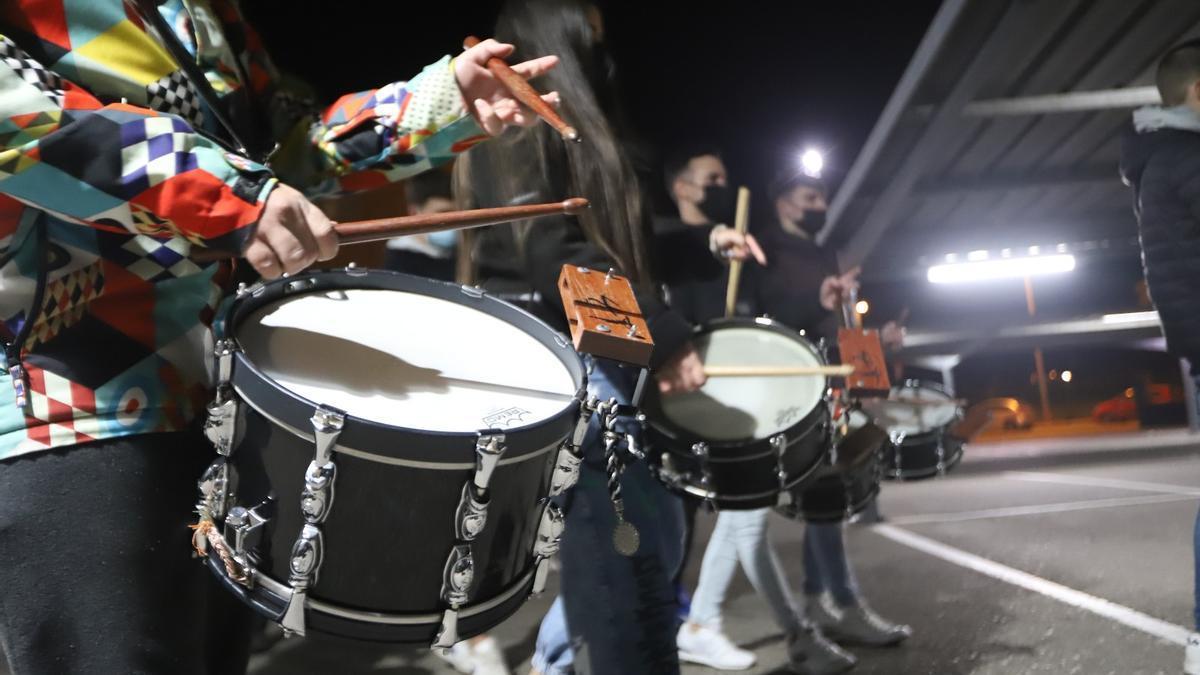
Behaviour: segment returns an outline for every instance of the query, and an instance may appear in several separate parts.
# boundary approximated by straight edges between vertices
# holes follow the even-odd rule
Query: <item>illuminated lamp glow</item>
[[[1075,269],[1076,263],[1074,256],[1069,254],[1061,254],[1031,258],[1014,258],[936,265],[928,268],[927,279],[934,284],[963,283],[1013,278],[1019,278],[1069,272]]]

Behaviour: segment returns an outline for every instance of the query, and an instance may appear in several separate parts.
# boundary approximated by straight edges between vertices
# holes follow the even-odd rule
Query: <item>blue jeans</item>
[[[719,630],[722,616],[721,607],[739,564],[756,590],[767,602],[778,625],[788,635],[799,632],[802,627],[801,611],[792,593],[775,550],[770,541],[767,528],[770,509],[721,512],[704,555],[698,584],[694,594],[689,621]]]
[[[807,523],[804,541],[804,564],[805,576],[803,590],[806,595],[813,596],[828,591],[837,605],[844,608],[858,603],[858,591],[856,582],[848,561],[844,543],[842,523]]]
[[[642,461],[629,463],[621,480],[626,519],[639,530],[641,546],[632,558],[619,555],[613,548],[612,535],[616,520],[607,485],[599,416],[594,418],[583,445],[584,457],[578,484],[565,496],[566,522],[560,552],[562,579],[561,594],[541,625],[533,666],[546,675],[570,672],[604,675],[667,674],[679,672],[675,635],[677,624],[675,591],[671,581],[682,560],[683,518],[681,500],[667,491],[651,474]],[[602,398],[616,397],[619,403],[630,402],[637,372],[597,359],[589,377],[589,391]]]
[[[1200,512],[1198,512],[1197,519],[1194,528],[1194,534],[1193,538],[1194,548],[1194,621],[1197,632],[1200,632]]]

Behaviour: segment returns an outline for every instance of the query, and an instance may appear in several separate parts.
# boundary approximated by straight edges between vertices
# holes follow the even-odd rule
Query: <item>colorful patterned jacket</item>
[[[240,252],[278,179],[314,194],[364,189],[404,178],[444,162],[480,139],[482,133],[466,111],[447,56],[411,80],[343,97],[321,113],[280,91],[277,74],[254,32],[243,22],[235,0],[168,0],[159,10],[202,70],[240,137],[270,135],[279,145],[267,167],[229,152],[210,139],[224,132],[154,32],[120,0],[15,0],[0,7],[0,321],[0,332],[8,344],[18,343],[27,389],[23,407],[12,374],[0,378],[0,458],[100,439],[183,428],[199,413],[208,396],[204,349],[214,311],[229,275],[228,265],[192,263],[187,254],[193,245]]]

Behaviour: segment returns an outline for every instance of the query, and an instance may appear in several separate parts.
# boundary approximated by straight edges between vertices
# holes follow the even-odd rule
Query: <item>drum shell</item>
[[[889,443],[885,448],[883,459],[883,478],[890,480],[920,480],[941,476],[953,469],[962,459],[965,444],[963,440],[939,431],[907,437],[899,444]]]
[[[325,553],[318,580],[308,593],[311,599],[359,611],[393,614],[439,614],[445,607],[440,597],[445,563],[455,543],[455,519],[464,484],[471,479],[474,467],[427,469],[392,465],[335,452],[337,471],[333,504],[322,527]],[[471,545],[476,570],[471,605],[498,596],[531,570],[533,545],[557,451],[556,444],[539,453],[526,454],[518,461],[498,466],[492,478],[486,528]],[[299,505],[305,471],[312,458],[312,444],[278,427],[252,408],[245,416],[246,437],[230,457],[239,477],[238,502],[255,505],[274,495],[276,516],[269,522],[260,550],[259,571],[286,582],[291,549],[303,524]],[[331,632],[361,639],[370,628],[360,623],[355,629]],[[324,613],[308,612],[311,628],[322,632]],[[430,625],[414,641],[431,642],[438,626]]]
[[[787,444],[782,456],[769,441],[758,441],[739,446],[724,444],[709,446],[707,456],[703,458],[692,451],[685,441],[658,427],[650,426],[647,430],[647,443],[652,450],[648,455],[649,464],[664,485],[676,492],[705,500],[719,509],[748,510],[776,506],[780,493],[808,480],[819,467],[828,450],[830,429],[827,409],[822,405],[803,423],[786,432]],[[786,478],[780,479],[779,468],[784,470]]]

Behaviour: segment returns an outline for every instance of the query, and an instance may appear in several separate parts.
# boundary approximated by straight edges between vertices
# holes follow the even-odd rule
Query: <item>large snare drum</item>
[[[851,410],[846,417],[846,425],[835,432],[839,439],[829,457],[830,461],[821,467],[813,480],[795,488],[788,493],[790,499],[776,508],[777,512],[789,518],[815,522],[839,522],[847,519],[863,510],[878,494],[881,482],[880,452],[888,439],[887,432],[871,422],[868,415],[859,410]]]
[[[218,395],[205,430],[221,454],[201,480],[199,547],[207,547],[209,565],[230,590],[264,616],[299,634],[309,630],[364,640],[449,645],[461,638],[483,632],[514,613],[544,575],[544,560],[555,552],[562,515],[546,498],[568,487],[577,475],[578,447],[586,421],[580,410],[585,378],[582,363],[565,338],[527,313],[472,289],[400,274],[352,269],[305,274],[242,292],[223,311],[216,329]]]
[[[864,402],[864,408],[868,409],[877,424],[888,430],[892,440],[885,449],[884,462],[884,477],[888,479],[915,480],[943,475],[958,464],[962,457],[964,442],[949,432],[950,428],[962,418],[962,409],[958,402],[938,386],[909,379],[902,385],[893,388],[889,398]]]
[[[802,482],[817,468],[828,448],[827,378],[823,376],[785,376],[781,377],[712,377],[700,391],[661,398],[649,391],[643,406],[648,422],[649,462],[667,487],[707,500],[723,509],[751,509],[777,505],[780,494]],[[826,364],[819,350],[796,332],[767,319],[724,319],[700,328],[692,340],[706,366],[738,365],[761,366],[817,366]]]

